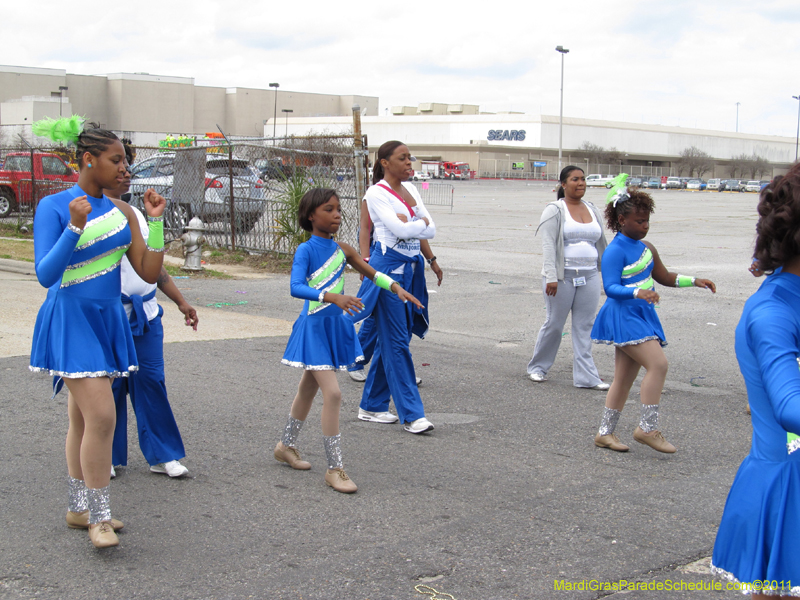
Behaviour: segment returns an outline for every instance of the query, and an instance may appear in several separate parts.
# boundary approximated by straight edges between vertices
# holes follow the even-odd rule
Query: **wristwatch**
[[[429,259],[426,259],[428,264],[431,266],[432,266],[432,263],[438,259],[436,258],[438,257],[434,256]]]

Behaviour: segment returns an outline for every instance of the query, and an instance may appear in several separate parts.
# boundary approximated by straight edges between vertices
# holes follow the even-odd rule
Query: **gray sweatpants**
[[[567,317],[572,311],[573,381],[575,387],[592,387],[602,382],[600,378],[592,357],[591,332],[598,309],[601,286],[601,279],[596,269],[587,275],[582,275],[578,271],[566,269],[564,281],[558,281],[558,290],[556,296],[548,296],[545,292],[546,319],[539,332],[532,358],[527,367],[528,374],[537,373],[545,376],[554,363],[560,344]],[[586,285],[574,286],[573,279],[579,276],[586,276]],[[543,293],[546,288],[546,279],[542,277]]]

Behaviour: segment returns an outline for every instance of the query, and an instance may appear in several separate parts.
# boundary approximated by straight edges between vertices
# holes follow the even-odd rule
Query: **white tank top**
[[[588,210],[593,220],[589,223],[583,223],[575,221],[567,208],[565,208],[566,218],[563,232],[565,268],[579,270],[595,270],[597,266],[598,253],[595,245],[602,234],[601,228],[592,210]]]

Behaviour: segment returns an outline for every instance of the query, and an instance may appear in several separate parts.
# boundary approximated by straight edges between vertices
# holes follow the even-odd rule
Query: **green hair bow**
[[[628,174],[622,173],[606,184],[606,187],[610,189],[606,197],[606,204],[613,202],[615,206],[619,202],[623,202],[628,199],[627,188],[626,182],[629,176]]]
[[[38,121],[32,124],[32,131],[36,136],[45,137],[56,142],[62,142],[71,143],[77,145],[78,137],[82,133],[85,118],[77,115],[69,117],[54,119],[46,118]]]

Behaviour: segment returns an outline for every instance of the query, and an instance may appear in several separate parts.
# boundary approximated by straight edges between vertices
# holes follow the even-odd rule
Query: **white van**
[[[682,183],[679,177],[668,177],[666,184],[666,189],[682,189]]]
[[[720,187],[721,181],[721,179],[709,179],[707,183],[707,190],[713,190],[718,191]]]

